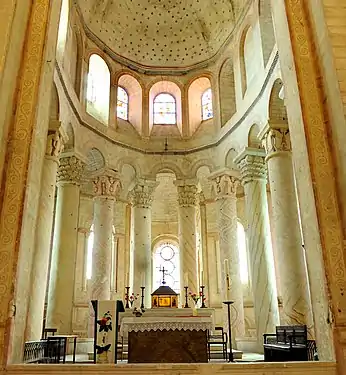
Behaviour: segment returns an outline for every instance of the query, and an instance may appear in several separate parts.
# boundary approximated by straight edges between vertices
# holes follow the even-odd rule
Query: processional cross
[[[166,268],[159,266],[161,267],[156,267],[159,268],[159,272],[162,272],[162,285],[165,285],[166,284],[165,277],[167,270],[164,269]]]

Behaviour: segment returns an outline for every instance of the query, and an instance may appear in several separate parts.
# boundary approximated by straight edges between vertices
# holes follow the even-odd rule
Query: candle
[[[188,285],[188,273],[186,273],[188,272],[184,273],[184,286],[187,287]]]
[[[129,273],[126,273],[125,284],[126,287],[130,286],[129,285]]]
[[[204,276],[203,278],[204,274],[203,276],[203,271],[201,271],[201,286],[204,286]]]
[[[141,276],[141,286],[145,286],[145,273],[142,273]]]
[[[225,276],[226,278],[229,274],[229,266],[228,259],[225,259],[224,262],[224,268]]]

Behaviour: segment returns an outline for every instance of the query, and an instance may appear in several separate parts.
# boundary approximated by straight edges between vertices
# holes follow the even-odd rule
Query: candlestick
[[[201,295],[202,303],[201,308],[206,308],[206,306],[204,300],[205,299],[204,296],[205,298],[204,292],[205,286],[203,285],[199,288],[201,288]]]
[[[184,287],[185,291],[185,304],[184,308],[189,308],[188,301],[188,287],[186,286]]]
[[[228,319],[228,330],[229,348],[229,362],[234,362],[233,354],[232,349],[232,340],[231,323],[231,319],[230,308],[234,301],[224,301],[223,304],[227,305]]]
[[[129,293],[130,287],[125,287],[126,292],[125,295],[126,304],[125,308],[129,308],[130,307],[129,304]]]
[[[145,288],[143,285],[141,288],[141,306],[140,306],[143,311],[144,309],[144,292]]]

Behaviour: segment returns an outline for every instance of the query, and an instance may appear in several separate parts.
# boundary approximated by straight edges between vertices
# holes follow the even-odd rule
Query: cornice
[[[56,71],[60,81],[62,88],[71,108],[79,123],[86,128],[115,145],[123,148],[129,150],[143,154],[148,155],[175,156],[173,155],[188,155],[217,147],[235,131],[239,128],[252,111],[257,104],[261,99],[265,92],[272,75],[279,61],[279,56],[277,52],[269,69],[266,77],[258,94],[251,104],[243,114],[241,118],[225,133],[219,136],[219,138],[215,141],[205,145],[183,150],[155,151],[147,150],[124,143],[112,138],[101,131],[95,128],[83,120],[80,115],[70,96],[62,75],[59,65],[56,62]]]

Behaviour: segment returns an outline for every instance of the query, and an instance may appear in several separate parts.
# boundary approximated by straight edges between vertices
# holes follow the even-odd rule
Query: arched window
[[[245,231],[243,226],[238,220],[237,227],[237,233],[238,249],[239,253],[240,269],[240,277],[243,284],[248,284],[249,279],[248,272],[247,252]]]
[[[154,110],[153,114],[154,124],[176,124],[176,118],[177,120],[176,111],[176,100],[171,94],[167,93],[160,93],[155,97],[154,102],[153,110]]]
[[[127,91],[123,88],[119,86],[117,90],[117,117],[118,117],[124,120],[128,120],[129,106],[129,97]]]
[[[208,88],[202,95],[201,99],[202,107],[202,121],[207,120],[213,117],[212,95],[212,91],[211,88]]]
[[[170,286],[172,289],[178,293],[180,293],[180,267],[179,252],[177,247],[171,243],[164,243],[157,248],[153,255],[153,289],[156,290],[162,283],[163,274],[161,270],[164,268],[166,272],[165,273],[165,277],[166,285]]]
[[[87,112],[93,116],[100,121],[107,125],[108,124],[109,114],[110,88],[110,73],[107,65],[103,59],[97,54],[90,55],[89,63],[89,67],[87,87]]]
[[[60,16],[58,32],[57,47],[57,54],[61,57],[63,56],[65,48],[67,36],[68,27],[69,15],[69,1],[67,0],[63,0],[62,2]]]
[[[86,270],[86,278],[87,280],[91,279],[92,275],[92,256],[93,252],[94,236],[94,225],[92,225],[90,229],[90,233],[88,237],[87,248]]]

